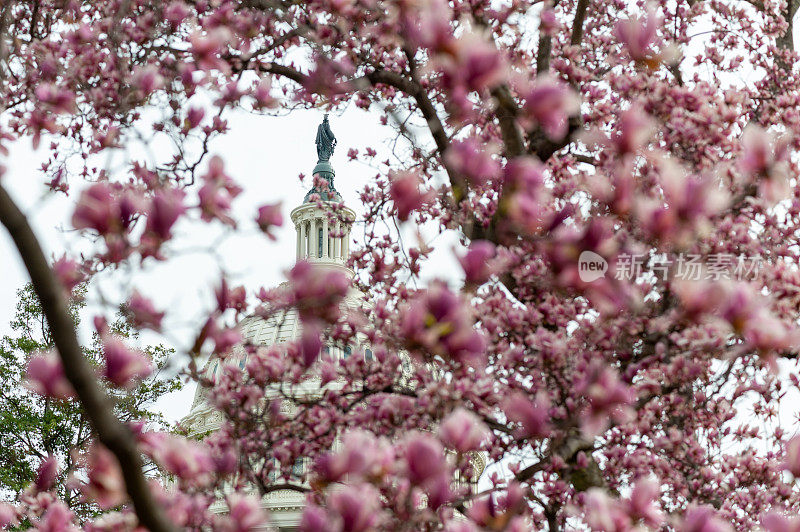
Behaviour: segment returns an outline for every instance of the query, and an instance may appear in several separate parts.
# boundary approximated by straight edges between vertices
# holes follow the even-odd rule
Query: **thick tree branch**
[[[30,276],[34,290],[39,298],[43,312],[47,319],[52,336],[63,365],[65,375],[73,387],[98,438],[116,457],[120,465],[128,493],[140,523],[152,531],[156,532],[176,530],[154,498],[142,470],[142,459],[130,429],[115,417],[112,402],[100,386],[92,369],[84,357],[77,338],[75,327],[63,294],[63,289],[53,274],[36,236],[25,217],[4,187],[0,186],[0,221],[7,229],[16,246]]]
[[[578,0],[575,16],[572,29],[570,42],[572,46],[580,44],[583,34],[583,27],[589,1],[587,0]]]

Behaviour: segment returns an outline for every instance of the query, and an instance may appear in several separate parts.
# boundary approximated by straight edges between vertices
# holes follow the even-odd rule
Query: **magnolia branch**
[[[0,186],[0,221],[10,234],[30,276],[33,287],[39,299],[64,369],[64,374],[72,386],[100,442],[114,454],[120,466],[128,494],[140,523],[153,532],[164,532],[176,530],[154,498],[143,472],[143,462],[131,430],[115,417],[111,400],[99,385],[93,370],[83,355],[61,286],[52,272],[37,238],[26,218],[4,187]]]

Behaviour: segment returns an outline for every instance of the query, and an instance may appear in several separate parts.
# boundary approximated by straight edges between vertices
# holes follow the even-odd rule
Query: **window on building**
[[[371,349],[368,348],[366,349],[365,350],[365,360],[368,361],[372,361],[373,359],[373,351],[372,353]]]
[[[323,229],[319,227],[318,234],[318,252],[317,256],[322,258],[323,244]]]
[[[350,346],[349,345],[345,347],[344,351],[343,358],[347,358],[351,355],[352,351]]]

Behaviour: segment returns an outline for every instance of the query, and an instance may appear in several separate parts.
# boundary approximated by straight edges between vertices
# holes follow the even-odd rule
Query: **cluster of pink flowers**
[[[299,261],[280,288],[255,290],[224,277],[206,290],[213,306],[192,336],[188,374],[210,388],[206,397],[224,415],[220,429],[200,442],[133,424],[126,429],[140,453],[174,483],[146,478],[156,503],[145,509],[123,480],[144,475],[99,442],[76,452],[69,488],[105,512],[96,519],[82,519],[56,496],[60,464],[45,458],[36,480],[13,505],[0,505],[0,525],[29,523],[42,530],[135,530],[149,513],[190,529],[249,530],[268,522],[259,498],[281,488],[306,494],[301,530],[445,530],[451,532],[581,528],[597,530],[797,530],[800,505],[800,443],[779,408],[800,392],[797,374],[800,198],[794,178],[800,174],[800,83],[792,70],[800,56],[791,49],[793,2],[550,2],[534,9],[526,2],[418,0],[345,0],[297,3],[174,0],[164,3],[124,2],[13,3],[4,23],[1,154],[8,157],[7,141],[27,136],[47,151],[43,182],[51,191],[76,192],[71,225],[95,245],[52,261],[52,274],[68,294],[101,270],[124,276],[126,263],[170,262],[187,223],[211,224],[228,234],[245,230],[234,209],[241,190],[221,156],[211,156],[212,139],[228,132],[229,109],[346,108],[351,102],[397,131],[405,158],[385,158],[361,139],[340,139],[348,158],[375,165],[378,175],[360,193],[364,213],[348,264],[355,276]],[[99,316],[95,324],[103,355],[93,375],[117,398],[154,370],[145,355],[113,336]],[[77,401],[73,370],[53,350],[33,355],[28,364],[28,387],[55,401]],[[646,264],[681,254],[697,255],[710,280],[685,283],[672,272],[612,278],[622,255],[643,257]],[[262,319],[280,319],[295,311],[303,326],[300,338],[270,347],[245,343],[238,323],[250,312]],[[136,289],[121,295],[124,311],[134,329],[163,332],[170,314]],[[719,254],[760,258],[758,275],[732,282],[714,278],[709,258]],[[248,217],[269,241],[285,222],[281,204],[268,200]],[[431,281],[425,267],[453,249],[443,235],[458,232],[454,279]],[[139,139],[173,151],[143,164],[122,148]],[[212,380],[195,366],[207,354],[223,366]],[[370,302],[361,309],[343,303],[360,290]],[[129,166],[114,173],[98,162],[120,158]],[[587,255],[599,261],[590,279],[579,263]],[[424,237],[408,240],[412,221],[425,224]],[[335,218],[342,205],[311,198]],[[475,480],[483,460],[502,463]],[[331,347],[349,355],[334,361]],[[317,192],[328,183],[315,175]]]

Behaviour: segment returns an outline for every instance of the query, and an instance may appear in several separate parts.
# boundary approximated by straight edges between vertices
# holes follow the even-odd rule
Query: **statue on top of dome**
[[[318,127],[316,139],[316,144],[319,161],[328,161],[333,154],[337,141],[329,126],[328,117],[328,113],[325,113],[323,121]]]

